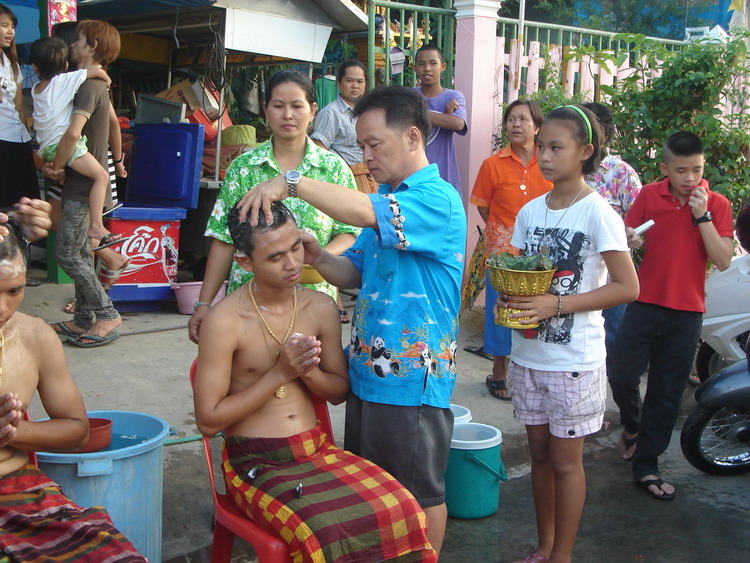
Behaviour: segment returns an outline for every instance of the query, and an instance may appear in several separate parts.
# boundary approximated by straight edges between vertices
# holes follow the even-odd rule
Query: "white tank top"
[[[20,118],[15,106],[15,98],[17,90],[17,85],[16,80],[21,81],[20,71],[18,76],[14,77],[10,61],[4,52],[0,51],[0,59],[2,63],[0,66],[0,140],[12,142],[29,142],[31,138],[25,126],[21,123]]]

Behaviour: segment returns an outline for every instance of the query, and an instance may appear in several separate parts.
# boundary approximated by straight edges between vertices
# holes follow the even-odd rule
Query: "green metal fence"
[[[370,84],[391,83],[414,85],[415,77],[408,64],[413,58],[422,41],[438,45],[444,53],[447,67],[442,77],[443,86],[450,87],[453,81],[455,57],[455,10],[450,8],[439,8],[386,0],[368,0],[368,75]],[[598,30],[531,21],[525,21],[523,34],[524,52],[529,53],[529,43],[535,41],[545,46],[556,45],[567,47],[590,45],[600,50],[610,50],[618,53],[626,50],[634,60],[639,56],[636,45],[623,40],[620,34]],[[511,44],[518,36],[519,20],[498,17],[497,36],[506,38],[505,52],[509,54]],[[405,71],[395,76],[391,75],[390,49],[393,43],[401,49],[406,57]],[[651,37],[670,50],[680,50],[686,42]],[[376,82],[376,62],[380,59],[382,69],[384,57],[384,76]],[[444,0],[444,4],[451,6],[453,0]],[[381,38],[383,45],[378,44]]]
[[[447,8],[439,8],[382,0],[368,0],[368,72],[369,84],[374,85],[381,81],[376,82],[376,54],[380,54],[385,60],[383,83],[388,84],[394,83],[415,86],[415,76],[408,66],[420,46],[420,42],[435,44],[444,52],[447,67],[442,76],[443,86],[450,87],[453,80],[455,57],[455,10]],[[392,42],[403,51],[406,58],[405,71],[394,76],[391,75],[390,51]],[[381,8],[383,21],[376,25],[377,8]],[[383,37],[383,45],[377,45],[375,40]]]

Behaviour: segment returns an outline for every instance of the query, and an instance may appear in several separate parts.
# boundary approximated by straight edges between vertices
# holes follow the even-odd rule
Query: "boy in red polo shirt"
[[[729,266],[733,253],[733,225],[729,201],[724,196],[711,191],[703,175],[705,159],[702,141],[692,133],[678,132],[668,138],[663,147],[663,162],[659,165],[665,180],[645,185],[625,218],[630,247],[638,248],[645,243],[632,229],[652,218],[655,224],[646,235],[644,259],[638,273],[641,290],[638,300],[628,305],[614,348],[608,377],[624,428],[618,447],[624,459],[632,459],[633,480],[656,500],[671,500],[675,494],[674,486],[661,480],[658,468],[658,456],[667,449],[677,417],[682,395],[689,376],[700,333],[704,307],[704,290],[706,267],[709,259],[721,271]],[[642,406],[639,388],[640,378],[648,367],[648,387]]]

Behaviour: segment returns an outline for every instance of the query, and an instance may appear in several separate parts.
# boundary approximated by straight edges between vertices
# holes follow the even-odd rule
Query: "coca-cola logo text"
[[[119,253],[128,257],[132,260],[146,262],[155,260],[160,254],[160,234],[152,235],[157,230],[145,225],[135,228],[132,238],[123,243]]]

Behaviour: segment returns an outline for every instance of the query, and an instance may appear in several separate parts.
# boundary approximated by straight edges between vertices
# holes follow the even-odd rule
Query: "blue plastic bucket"
[[[500,455],[502,436],[501,430],[488,425],[470,422],[454,425],[451,447],[445,478],[446,486],[446,500],[448,515],[455,518],[473,519],[485,517],[493,514],[498,510],[500,497],[500,481],[508,479]]]
[[[90,411],[88,416],[113,420],[112,441],[109,447],[97,452],[82,454],[39,452],[37,456],[39,467],[45,474],[60,485],[67,496],[82,507],[104,506],[118,529],[130,540],[140,553],[153,562],[161,562],[162,531],[163,445],[169,434],[169,426],[163,419],[143,413],[122,411]]]
[[[460,405],[454,404],[450,404],[450,409],[454,417],[454,425],[468,423],[472,421],[472,415],[470,410],[466,407]]]

